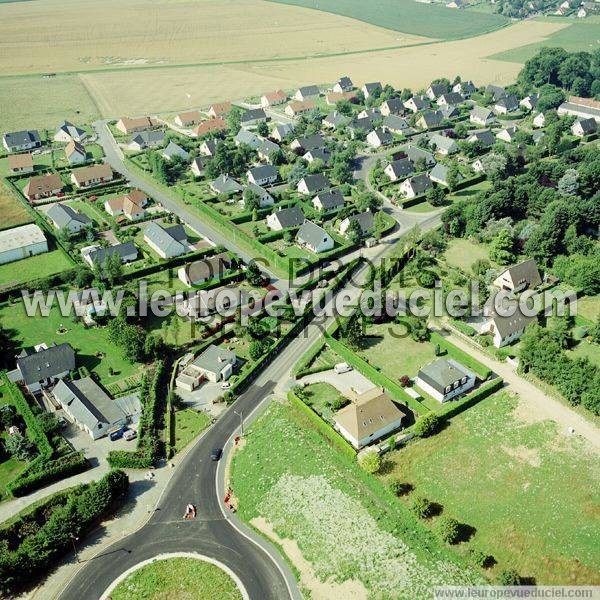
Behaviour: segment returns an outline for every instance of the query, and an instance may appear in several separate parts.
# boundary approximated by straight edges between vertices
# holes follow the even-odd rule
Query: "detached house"
[[[288,99],[287,95],[283,90],[279,90],[274,92],[266,94],[261,97],[261,107],[265,108],[278,105],[285,103]]]
[[[504,271],[494,280],[493,285],[503,290],[517,293],[529,289],[533,289],[542,284],[542,280],[535,259],[530,259],[510,267]]]
[[[71,180],[75,187],[79,189],[86,188],[110,182],[113,178],[113,172],[110,166],[106,162],[88,167],[84,167],[73,170],[71,174]]]
[[[482,130],[474,133],[468,137],[466,141],[469,143],[479,143],[482,148],[488,148],[492,146],[495,142],[495,136],[491,130]]]
[[[448,177],[449,167],[441,163],[437,163],[429,173],[429,178],[434,182],[444,186],[448,187]],[[459,181],[465,178],[459,173],[457,173],[457,180]]]
[[[23,131],[5,133],[3,136],[3,145],[8,152],[20,152],[41,147],[41,140],[37,130],[25,130]]]
[[[48,252],[48,244],[43,232],[39,226],[35,224],[28,224],[22,226],[0,231],[0,264],[4,264],[26,258],[43,253]]]
[[[391,144],[393,140],[392,134],[388,131],[382,128],[377,128],[369,133],[367,136],[367,141],[370,146],[374,148],[379,148]]]
[[[278,231],[293,227],[299,227],[304,222],[305,217],[300,207],[296,206],[285,208],[281,208],[267,217],[266,221],[269,228],[274,231]]]
[[[210,257],[198,260],[181,267],[178,271],[178,277],[183,283],[189,287],[200,285],[208,281],[215,279],[220,279],[224,274],[235,266],[235,265],[228,253],[224,252]]]
[[[249,181],[254,184],[261,186],[271,184],[277,181],[278,177],[278,171],[272,165],[261,165],[263,166],[254,167],[248,170],[247,175]]]
[[[217,194],[228,195],[232,195],[243,191],[243,187],[234,179],[228,175],[221,175],[210,184],[211,189]]]
[[[107,213],[114,217],[124,216],[129,220],[133,221],[145,217],[145,207],[148,203],[148,196],[140,190],[134,189],[124,195],[106,200],[104,204],[104,208]]]
[[[469,98],[477,89],[472,81],[467,81],[465,82],[459,82],[454,85],[452,89],[453,92],[457,92],[461,94],[465,98]]]
[[[60,230],[66,231],[70,234],[76,234],[88,226],[92,225],[91,219],[87,216],[76,211],[69,206],[60,203],[56,203],[51,206],[46,215],[52,222],[55,227]]]
[[[365,83],[361,89],[366,99],[370,98],[374,95],[378,95],[383,89],[381,82],[374,82],[372,83]]]
[[[440,134],[435,134],[431,136],[429,142],[430,146],[435,149],[435,151],[444,156],[450,155],[458,152],[459,148],[455,140],[451,138],[444,136]]]
[[[53,344],[49,346],[41,343],[32,350],[24,350],[17,356],[16,368],[20,382],[21,380],[31,394],[35,394],[63,379],[76,369],[75,352],[68,342],[59,345]]]
[[[496,138],[509,143],[512,142],[517,132],[517,126],[510,126],[503,129],[496,134]]]
[[[493,335],[493,344],[496,348],[500,348],[518,340],[524,333],[527,326],[531,323],[537,320],[535,316],[525,316],[517,306],[515,313],[510,316],[501,316],[494,312],[489,317],[481,331],[482,334],[489,333]]]
[[[299,116],[316,108],[316,104],[310,100],[300,101],[290,102],[286,107],[284,111],[287,115],[294,118]]]
[[[430,129],[438,127],[441,125],[444,119],[443,115],[440,110],[432,111],[429,110],[422,113],[421,117],[417,121],[417,126],[423,129]]]
[[[272,160],[275,154],[281,150],[279,146],[275,143],[268,139],[261,139],[257,151],[259,159],[270,163]]]
[[[83,145],[75,141],[70,141],[65,148],[65,155],[70,165],[80,164],[86,162],[87,156],[85,148]]]
[[[348,123],[350,119],[349,117],[338,112],[334,110],[331,112],[322,120],[323,126],[332,129],[337,129],[338,127],[342,127]]]
[[[241,114],[240,122],[243,127],[249,127],[257,124],[260,122],[265,122],[269,120],[263,108],[259,108],[255,109],[250,109]]]
[[[357,94],[355,91],[339,92],[328,92],[325,96],[325,100],[327,105],[336,105],[338,102],[346,100],[352,103],[357,103]]]
[[[180,159],[185,162],[189,161],[190,156],[188,152],[183,148],[174,142],[170,141],[166,148],[163,150],[162,155],[165,160],[170,161],[176,158]]]
[[[338,209],[344,206],[344,197],[339,189],[335,188],[329,191],[322,192],[313,198],[312,203],[316,210],[327,212]]]
[[[290,123],[284,124],[279,124],[275,126],[271,134],[272,138],[280,142],[282,142],[291,135],[293,134],[295,128],[294,124]]]
[[[207,156],[203,156],[193,158],[190,165],[190,169],[194,175],[194,176],[199,177],[203,176],[205,168],[209,160]]]
[[[215,119],[224,117],[228,115],[232,109],[232,104],[228,101],[224,101],[226,102],[216,103],[211,105],[208,110],[207,113],[210,117]]]
[[[23,190],[23,193],[29,201],[33,201],[54,196],[60,193],[63,188],[63,183],[59,174],[55,173],[34,176],[30,179]]]
[[[384,172],[389,178],[393,182],[407,177],[414,172],[413,164],[409,158],[401,158],[403,159],[396,160],[390,163],[385,167]]]
[[[533,120],[533,126],[537,128],[541,128],[545,127],[546,123],[546,118],[544,113],[541,112],[535,116]]]
[[[196,125],[200,123],[202,119],[201,115],[199,111],[188,111],[176,115],[174,120],[176,125],[183,127],[190,127]]]
[[[395,114],[391,114],[386,116],[383,120],[383,127],[388,130],[394,133],[399,134],[403,134],[407,133],[410,128],[408,122],[402,117]]]
[[[203,141],[199,148],[199,152],[204,156],[212,157],[214,156],[221,141],[221,140],[216,138],[208,139]]]
[[[150,130],[148,131],[143,131],[132,136],[129,146],[130,149],[136,151],[141,151],[148,148],[155,148],[163,145],[165,140],[165,133],[161,130]]]
[[[301,226],[296,236],[296,242],[301,246],[306,248],[315,253],[321,253],[330,250],[334,247],[334,240],[323,228],[308,220],[306,220]]]
[[[422,111],[430,107],[431,104],[429,99],[425,96],[414,96],[408,100],[404,102],[404,107],[415,113]]]
[[[534,110],[537,106],[539,99],[539,94],[536,93],[528,95],[519,102],[519,106],[524,109],[530,111]]]
[[[316,148],[305,153],[302,157],[305,160],[310,164],[317,160],[321,160],[326,167],[328,165],[331,157],[330,151],[326,148]]]
[[[129,134],[147,130],[157,126],[158,122],[149,117],[132,118],[126,117],[122,117],[116,124],[116,128],[124,134]]]
[[[395,115],[402,116],[406,113],[403,101],[399,98],[390,98],[382,103],[380,106],[380,111],[383,116]]]
[[[575,136],[582,137],[593,134],[597,131],[597,124],[595,118],[588,118],[584,119],[579,119],[572,124],[571,131]]]
[[[311,85],[305,86],[299,88],[294,95],[294,98],[299,101],[302,102],[309,100],[319,97],[320,93],[319,87],[315,85]]]
[[[518,99],[515,95],[511,94],[503,97],[498,100],[494,106],[494,110],[495,110],[497,114],[506,114],[515,111],[519,109],[519,103]]]
[[[198,138],[202,137],[206,135],[211,134],[227,131],[228,127],[227,123],[224,119],[220,118],[216,118],[207,120],[200,123],[193,131],[194,136]]]
[[[349,217],[341,221],[339,227],[340,234],[346,235],[350,227],[351,223],[356,222],[361,233],[361,237],[365,237],[373,232],[374,228],[374,214],[367,210],[367,211]]]
[[[333,92],[338,93],[348,92],[354,90],[354,85],[351,79],[347,76],[344,76],[339,79],[333,87]]]
[[[442,83],[435,83],[430,85],[430,87],[426,91],[426,95],[431,101],[435,101],[438,97],[448,92],[448,89],[446,85]]]
[[[491,124],[495,121],[495,117],[494,113],[490,110],[486,108],[479,106],[475,106],[470,113],[469,119],[471,123],[481,126],[487,126]]]
[[[184,227],[180,224],[168,227],[165,227],[155,222],[149,222],[144,231],[144,240],[161,258],[166,259],[176,257],[189,252],[189,245]]]
[[[137,260],[138,256],[138,252],[133,242],[128,242],[106,247],[91,246],[80,249],[83,258],[93,269],[95,265],[103,266],[108,258],[117,255],[122,263],[128,263]]]
[[[329,180],[323,174],[314,174],[312,175],[308,175],[299,181],[297,187],[297,191],[302,194],[308,195],[322,191],[331,187]]]
[[[437,105],[441,107],[448,106],[458,106],[464,102],[464,98],[460,93],[456,92],[451,92],[446,94],[441,95],[437,100]]]
[[[407,198],[413,198],[424,194],[433,187],[433,185],[427,173],[419,173],[419,174],[404,180],[399,187],[401,193]]]
[[[299,150],[305,153],[305,152],[313,150],[319,148],[324,148],[326,144],[325,140],[322,135],[317,133],[309,136],[303,137],[299,137],[295,139],[291,142],[290,147],[293,150]]]
[[[272,195],[265,189],[261,186],[253,183],[249,183],[245,190],[250,190],[258,197],[259,201],[259,207],[263,208],[274,205],[275,201]],[[242,203],[243,201],[244,207],[246,203],[244,198],[242,198]]]
[[[83,129],[65,120],[58,128],[54,136],[54,141],[64,143],[68,143],[72,141],[80,143],[84,141],[88,136],[87,132]]]
[[[436,163],[435,157],[432,153],[425,150],[416,146],[409,144],[403,149],[408,158],[415,164],[421,159],[425,162],[425,166],[428,168],[433,167]]]
[[[8,155],[8,169],[11,174],[26,173],[30,173],[34,171],[33,158],[30,153],[23,153],[19,154],[12,154]]]
[[[211,344],[180,373],[176,380],[176,386],[187,391],[193,391],[205,380],[210,382],[227,381],[233,373],[237,360],[236,353],[230,350]]]
[[[475,374],[453,359],[438,359],[420,369],[415,381],[415,385],[440,402],[445,402],[454,398],[466,392],[474,387],[476,379]]]

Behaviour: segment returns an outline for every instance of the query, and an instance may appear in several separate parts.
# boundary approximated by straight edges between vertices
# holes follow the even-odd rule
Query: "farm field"
[[[489,59],[504,61],[522,63],[533,56],[544,46],[559,46],[564,48],[568,51],[586,51],[591,52],[600,47],[600,16],[592,16],[583,20],[563,19],[548,17],[537,19],[541,22],[567,24],[567,26],[554,33],[545,41],[533,43],[491,55]]]
[[[232,466],[232,488],[237,499],[239,516],[274,539],[283,549],[300,573],[300,585],[317,597],[332,598],[394,597],[399,599],[428,597],[433,586],[445,583],[460,584],[483,582],[483,576],[465,564],[424,526],[403,503],[397,500],[375,480],[357,467],[354,460],[333,450],[313,427],[307,416],[292,407],[274,401],[252,426],[241,450],[234,456]]]
[[[229,575],[215,565],[198,559],[185,557],[179,557],[158,560],[133,572],[111,592],[111,599],[116,600],[127,600],[133,597],[149,600],[160,600],[167,598],[174,600],[182,600],[193,597],[197,600],[211,600],[215,598],[221,598],[225,600],[242,600],[242,595],[239,589]]]
[[[335,0],[269,0],[277,3],[304,7],[357,19],[375,25],[395,30],[438,39],[457,39],[479,35],[500,28],[509,22],[507,18],[499,14],[467,13],[460,11],[448,10],[445,6],[417,3],[412,0],[374,0],[366,5],[360,0],[346,0],[342,3]]]
[[[70,268],[73,266],[70,260],[62,250],[58,249],[53,251],[33,256],[17,261],[0,265],[0,289],[12,286],[16,284],[50,276]]]
[[[537,584],[598,584],[600,580],[600,548],[596,542],[600,534],[599,495],[600,473],[597,455],[579,438],[567,438],[551,421],[532,422],[517,398],[502,392],[491,396],[454,419],[445,430],[431,438],[419,440],[389,455],[389,467],[383,481],[394,478],[414,486],[413,492],[443,506],[443,512],[475,528],[476,532],[469,545],[493,556],[498,563],[496,569],[515,568],[521,576],[534,578]],[[577,473],[577,478],[565,477],[565,473]]]
[[[32,222],[30,215],[22,204],[18,200],[12,192],[4,183],[0,181],[0,213],[2,216],[2,229],[5,229]]]

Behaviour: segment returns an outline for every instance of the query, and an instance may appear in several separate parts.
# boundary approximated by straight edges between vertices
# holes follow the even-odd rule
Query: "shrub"
[[[455,544],[459,542],[461,538],[461,527],[459,522],[452,518],[446,517],[442,517],[438,524],[438,533],[443,541],[449,544]]]
[[[388,485],[388,489],[396,496],[401,496],[406,494],[411,491],[412,487],[410,484],[401,482],[397,480],[391,480]]]
[[[409,376],[405,375],[403,375],[399,380],[403,388],[404,387],[409,387],[411,384],[411,380]]]
[[[377,473],[381,467],[381,458],[377,451],[371,449],[366,451],[359,455],[358,459],[358,463],[361,468],[366,472],[370,474]]]
[[[515,569],[506,569],[502,570],[498,576],[497,581],[498,585],[505,586],[517,586],[521,585],[522,581],[520,576]]]
[[[411,508],[414,513],[420,518],[428,518],[432,516],[434,511],[433,503],[426,498],[422,497],[416,497],[413,501]]]
[[[490,555],[483,552],[479,550],[471,549],[469,553],[474,564],[482,568],[489,568],[495,563],[494,558]]]
[[[428,437],[438,432],[441,427],[441,421],[438,415],[432,412],[430,412],[418,419],[414,426],[414,433],[419,437]]]

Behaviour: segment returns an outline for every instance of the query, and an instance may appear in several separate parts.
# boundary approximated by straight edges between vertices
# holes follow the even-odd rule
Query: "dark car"
[[[215,448],[211,450],[210,456],[212,461],[218,461],[220,458],[222,454],[222,449],[220,448]]]
[[[110,433],[108,438],[112,441],[115,441],[122,438],[125,431],[128,429],[127,426],[124,426],[119,429]]]

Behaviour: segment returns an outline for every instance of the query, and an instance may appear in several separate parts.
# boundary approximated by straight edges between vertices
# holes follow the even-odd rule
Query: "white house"
[[[322,191],[331,187],[329,180],[323,174],[317,173],[318,174],[308,175],[300,180],[297,186],[297,190],[300,194],[309,195]]]
[[[433,185],[427,173],[420,173],[412,177],[406,179],[401,183],[399,188],[401,193],[407,198],[413,198],[421,195],[427,192]]]
[[[92,225],[91,219],[87,216],[76,211],[68,205],[58,203],[54,203],[49,209],[46,214],[56,228],[63,231],[67,231],[71,234],[76,234],[88,226]]]
[[[415,385],[440,402],[445,402],[462,394],[474,387],[477,376],[465,367],[453,359],[438,359],[421,368],[415,381]]]
[[[59,127],[56,132],[53,139],[57,142],[66,143],[73,141],[80,143],[84,141],[88,136],[86,131],[81,128],[74,125],[68,121],[64,121]]]
[[[393,182],[411,175],[414,171],[414,167],[412,161],[408,158],[403,158],[391,162],[384,168],[384,172],[389,178]]]
[[[592,117],[584,119],[579,119],[574,122],[571,128],[571,131],[575,136],[582,137],[593,134],[597,131],[597,125],[596,120]]]
[[[533,126],[537,128],[541,128],[545,127],[546,123],[546,118],[544,113],[542,112],[541,112],[535,116],[533,120]]]
[[[289,228],[301,226],[305,219],[302,209],[298,206],[294,206],[290,207],[282,208],[267,216],[267,226],[274,231],[278,231]]]
[[[369,145],[374,148],[379,148],[391,144],[393,140],[392,134],[386,130],[382,128],[377,128],[369,133],[366,138]]]
[[[471,110],[469,118],[471,123],[482,126],[487,126],[494,122],[495,118],[494,113],[490,110],[484,107],[476,106]]]
[[[206,380],[210,382],[226,381],[232,375],[237,359],[235,352],[211,344],[180,373],[176,380],[176,386],[187,391],[191,391],[197,388],[202,381]]]
[[[296,236],[296,242],[301,246],[306,248],[315,253],[321,253],[330,250],[334,247],[334,240],[323,228],[308,220],[306,220],[301,226]]]
[[[189,252],[189,245],[184,227],[180,224],[169,227],[165,227],[151,220],[144,230],[144,240],[162,259],[172,258]]]
[[[529,259],[506,269],[493,281],[493,285],[499,289],[516,293],[520,292],[526,289],[533,289],[542,284],[542,280],[535,259]]]
[[[276,168],[270,165],[262,165],[260,166],[250,168],[247,172],[248,181],[260,186],[269,185],[276,182],[278,178],[278,172]]]
[[[28,224],[22,226],[0,231],[0,264],[4,264],[43,253],[48,252],[48,243],[40,227],[35,224]]]
[[[49,346],[43,343],[38,345],[32,350],[24,350],[18,355],[16,363],[17,381],[22,381],[30,393],[34,394],[68,376],[76,368],[75,353],[70,344],[66,343],[58,345],[54,343]]]

